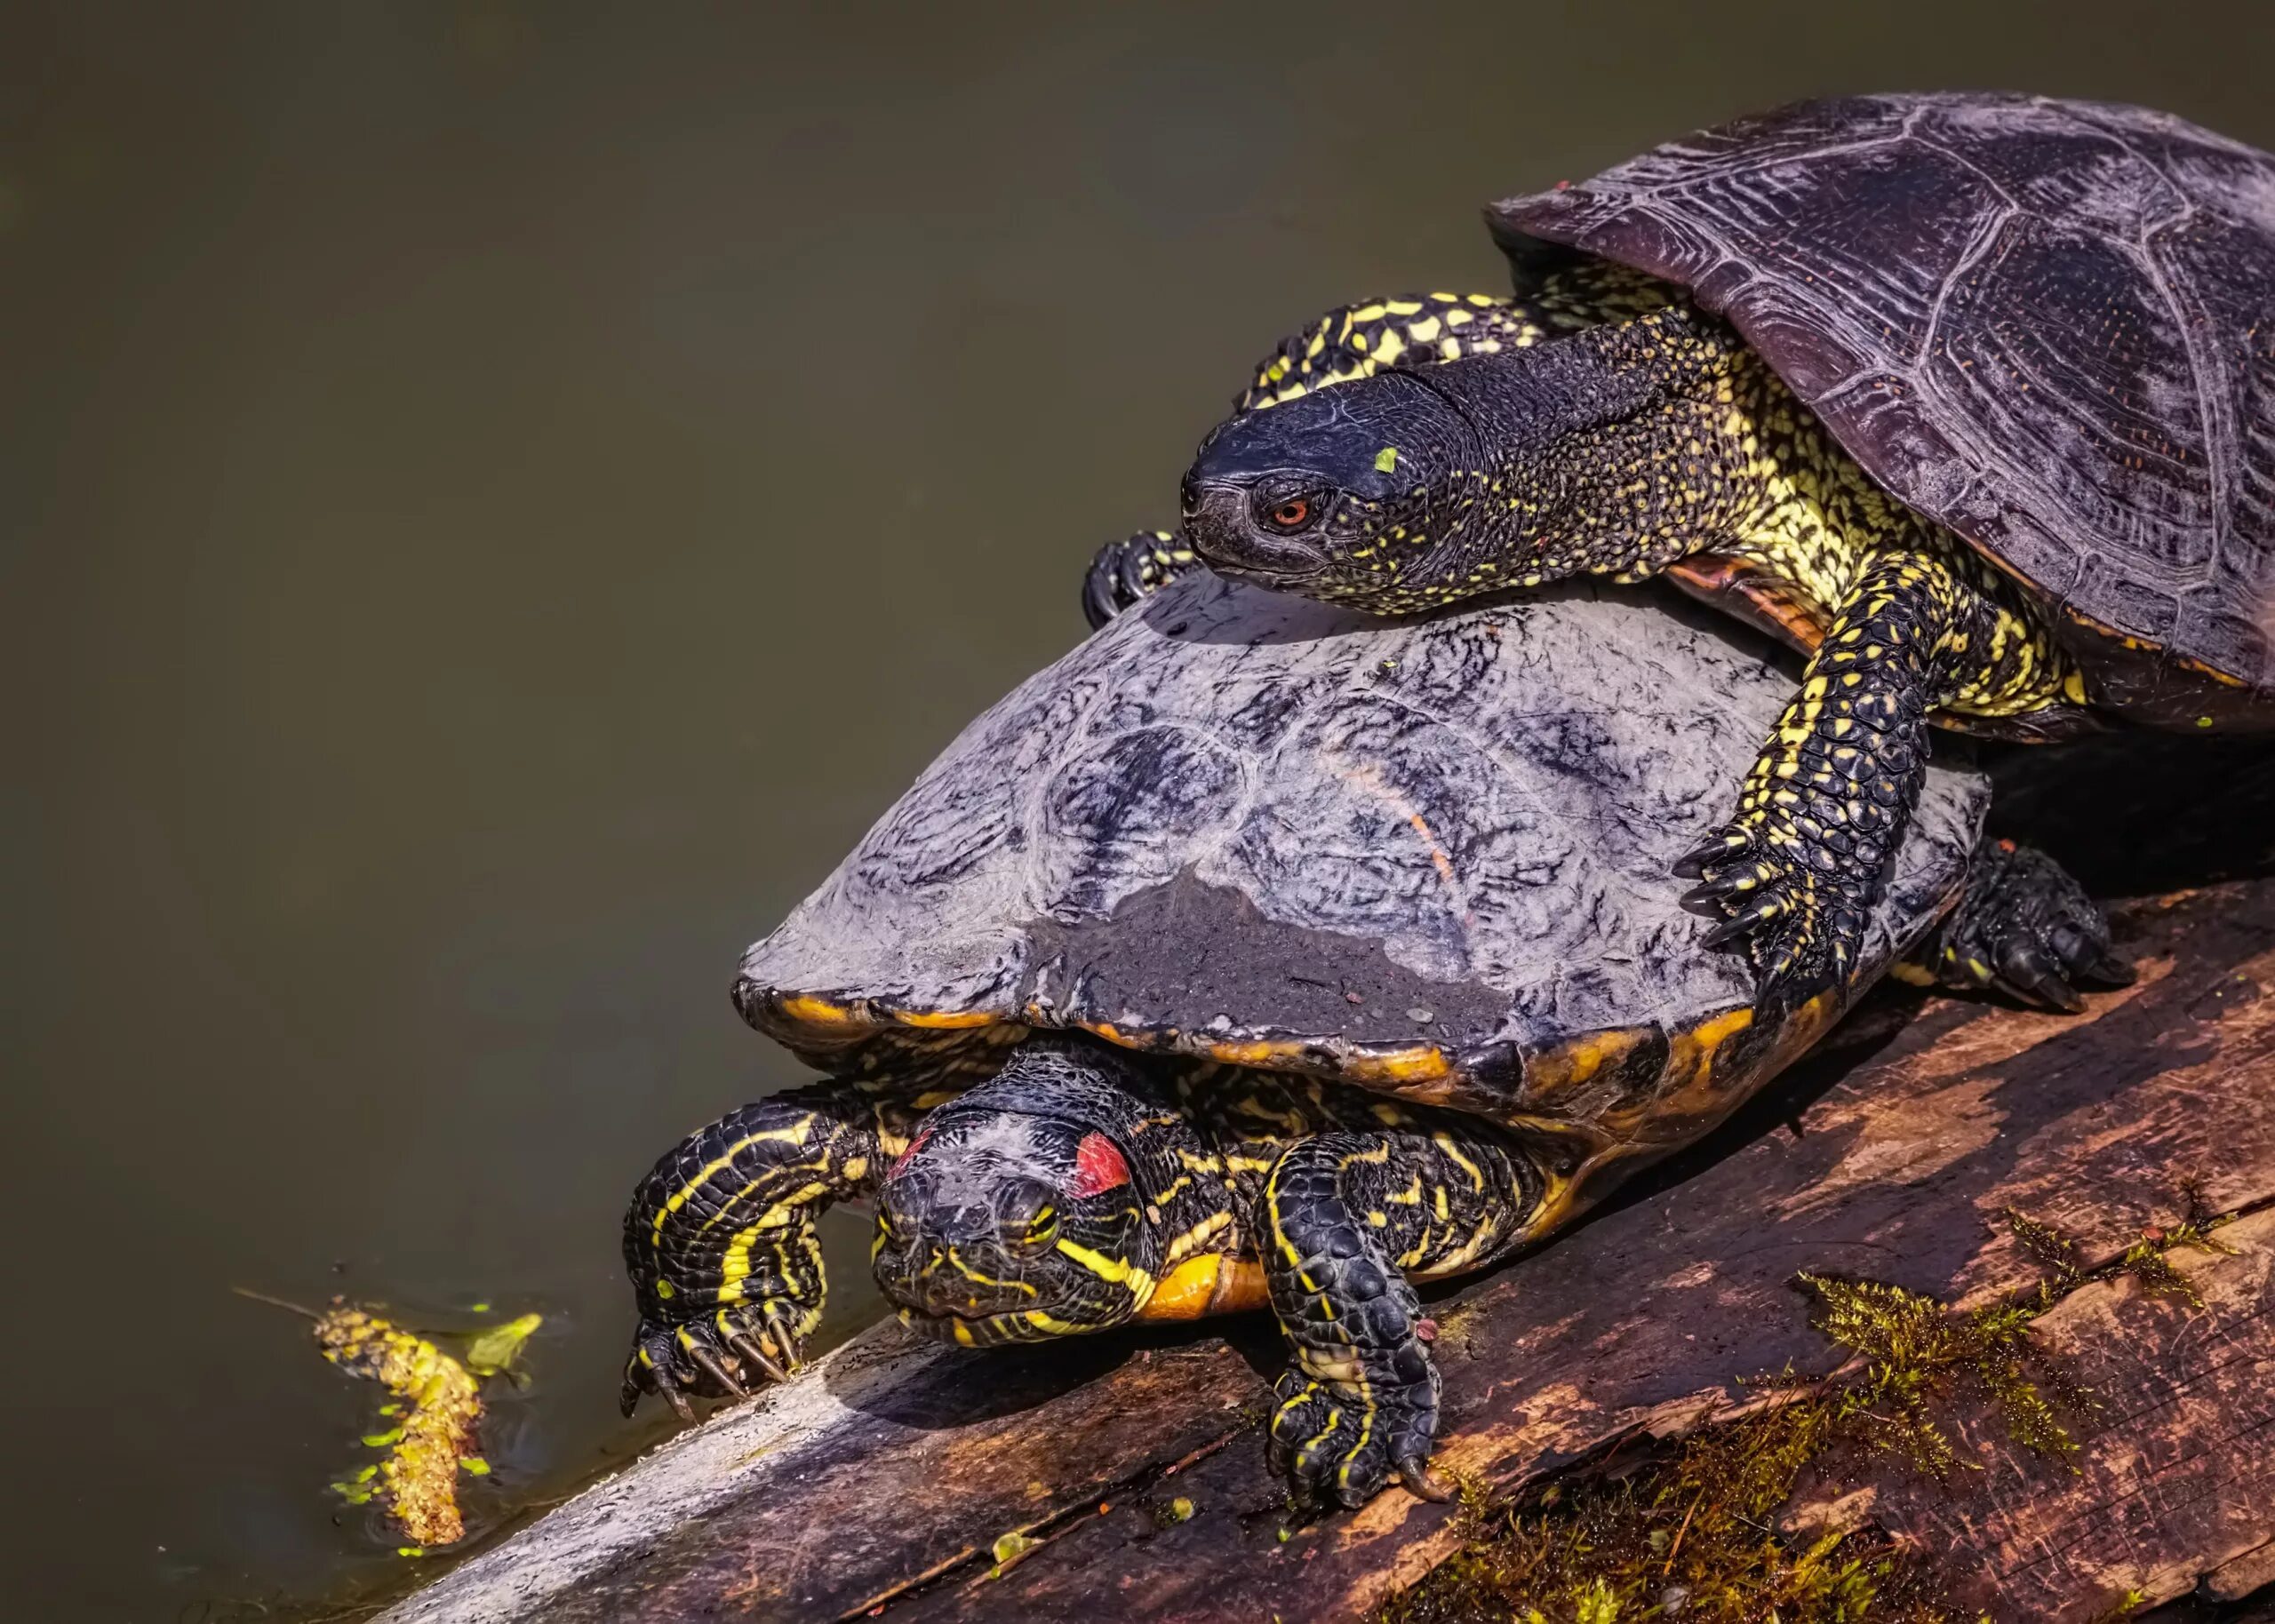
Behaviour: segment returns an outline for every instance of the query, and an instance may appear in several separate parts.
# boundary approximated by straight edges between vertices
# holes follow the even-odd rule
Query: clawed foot
[[[1441,1501],[1451,1498],[1451,1490],[1430,1470],[1428,1462],[1436,1428],[1438,1393],[1437,1374],[1423,1355],[1424,1378],[1398,1385],[1318,1381],[1292,1368],[1278,1382],[1279,1406],[1272,1421],[1270,1451],[1274,1469],[1289,1479],[1297,1501],[1309,1505],[1337,1503],[1348,1509],[1361,1506],[1381,1489],[1393,1473],[1419,1497]]]
[[[1796,835],[1757,832],[1728,824],[1677,860],[1675,873],[1702,880],[1681,899],[1688,906],[1719,906],[1727,917],[1704,940],[1710,948],[1747,938],[1764,1006],[1793,1008],[1819,993],[1844,986],[1856,967],[1869,918],[1869,892],[1878,883],[1880,855],[1876,847],[1843,854],[1827,841],[1807,842]]]
[[[2113,952],[2108,919],[2072,877],[2044,853],[2004,840],[1987,844],[1978,854],[1965,893],[1944,927],[1920,955],[1919,965],[1938,985],[1956,990],[1995,989],[2026,1003],[2074,1014],[2085,1007],[2075,983],[2130,984],[2135,971]]]
[[[1147,530],[1102,546],[1085,576],[1082,601],[1085,617],[1095,630],[1178,577],[1200,568],[1196,557],[1180,537],[1169,531]]]
[[[801,1326],[810,1327],[817,1314],[778,1297],[714,1308],[700,1318],[675,1325],[644,1318],[637,1332],[625,1373],[621,1399],[623,1413],[631,1415],[643,1392],[659,1393],[682,1421],[694,1419],[688,1395],[738,1399],[766,1381],[784,1381],[803,1366]]]

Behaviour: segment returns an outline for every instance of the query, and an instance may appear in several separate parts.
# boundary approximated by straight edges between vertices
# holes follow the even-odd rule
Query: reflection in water
[[[2270,12],[2240,4],[2144,31],[2135,4],[1920,5],[1888,16],[1794,3],[1709,28],[1669,0],[1603,27],[1582,8],[1279,6],[1073,13],[770,7],[658,21],[625,9],[87,6],[54,3],[0,19],[0,265],[13,792],[7,1149],[7,1588],[79,1619],[169,1620],[199,1600],[337,1589],[395,1564],[323,1492],[365,1424],[364,1397],[230,1286],[386,1302],[404,1323],[464,1325],[477,1297],[549,1316],[491,1454],[531,1493],[553,1493],[655,1434],[618,1422],[611,1399],[629,1320],[614,1248],[620,1203],[651,1157],[690,1127],[796,1073],[735,1021],[724,994],[738,951],[816,881],[959,725],[1079,634],[1079,573],[1098,542],[1169,517],[1177,472],[1255,356],[1291,322],[1362,290],[1498,282],[1475,209],[1736,111],[1820,90],[1999,84],[2152,101],[2267,145]],[[866,1311],[858,1219],[831,1227],[839,1331]]]

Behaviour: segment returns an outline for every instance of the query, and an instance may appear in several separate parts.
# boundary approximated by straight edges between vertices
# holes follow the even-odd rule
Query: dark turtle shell
[[[1581,184],[1496,204],[1487,214],[1526,286],[1576,249],[1683,284],[1703,307],[1728,318],[1872,475],[1909,505],[1954,529],[2043,596],[2100,702],[2161,726],[2275,726],[2275,156],[2139,107],[2004,94],[1857,97],[1797,104],[1668,144]]]
[[[1082,1028],[1122,1045],[1328,1076],[1513,1120],[1575,1124],[1623,1143],[1680,1142],[1731,1106],[1837,1015],[1848,988],[1788,1016],[1758,1013],[1744,959],[1700,943],[1713,920],[1683,911],[1665,877],[1679,851],[1750,763],[1792,687],[1771,644],[1676,595],[1583,585],[1411,621],[1387,622],[1204,576],[1176,583],[1046,669],[974,721],[881,819],[833,875],[745,958],[736,1000],[750,1022],[829,1071],[853,1071],[885,1046],[956,1046],[1041,1028]],[[1975,772],[1934,767],[1853,983],[1872,980],[1954,897],[1976,838],[1988,788]]]

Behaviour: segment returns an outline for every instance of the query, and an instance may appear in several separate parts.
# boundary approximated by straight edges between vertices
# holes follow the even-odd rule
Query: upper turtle
[[[1808,651],[1809,665],[1718,822],[1703,820],[1674,866],[1728,917],[1716,939],[1748,941],[1765,1005],[1805,1001],[1850,976],[1927,761],[1930,723],[2031,742],[2094,727],[2098,712],[2183,728],[2275,725],[2270,598],[2275,585],[2275,160],[2161,114],[2017,97],[1954,95],[1856,99],[1786,108],[1665,147],[1586,184],[1497,206],[1491,218],[1519,268],[1515,300],[1438,294],[1367,300],[1335,310],[1281,346],[1198,453],[1183,485],[1185,544],[1211,568],[1289,593],[1396,614],[1585,576],[1669,579]]]
[[[2207,712],[2275,702],[2275,157],[2168,114],[2136,107],[2015,95],[1952,93],[1854,97],[1796,103],[1663,146],[1583,182],[1492,205],[1487,219],[1529,291],[1579,251],[1684,287],[1700,308],[1728,319],[1870,474],[1910,506],[1960,533],[2057,609],[2059,635],[2095,677],[2096,698],[2149,721],[2195,727]]]

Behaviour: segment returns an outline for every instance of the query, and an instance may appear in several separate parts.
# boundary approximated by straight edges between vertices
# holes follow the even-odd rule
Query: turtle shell
[[[1911,506],[1952,528],[2040,595],[2100,702],[2160,726],[2275,726],[2275,156],[2138,107],[2004,95],[1930,93],[1815,100],[1748,118],[1662,147],[1583,183],[1493,205],[1487,217],[1526,286],[1574,250],[1624,263],[1687,287],[1701,306],[1728,318],[1873,477]]]
[[[1613,1121],[1619,1134],[1687,1136],[1806,1043],[1946,908],[1963,879],[1989,793],[1974,771],[1934,766],[1865,943],[1856,983],[1789,1016],[1757,1016],[1745,959],[1700,945],[1714,920],[1682,910],[1669,870],[1746,769],[1792,689],[1782,649],[1673,593],[1585,585],[1392,623],[1202,574],[1174,584],[1044,670],[974,721],[882,818],[827,880],[746,956],[735,996],[747,1020],[827,1071],[854,1071],[880,1042],[967,1043],[1042,1028],[1082,1028],[1125,1046],[1328,1076],[1508,1119]],[[1705,1092],[1678,1111],[1671,1095],[1694,1084]]]

